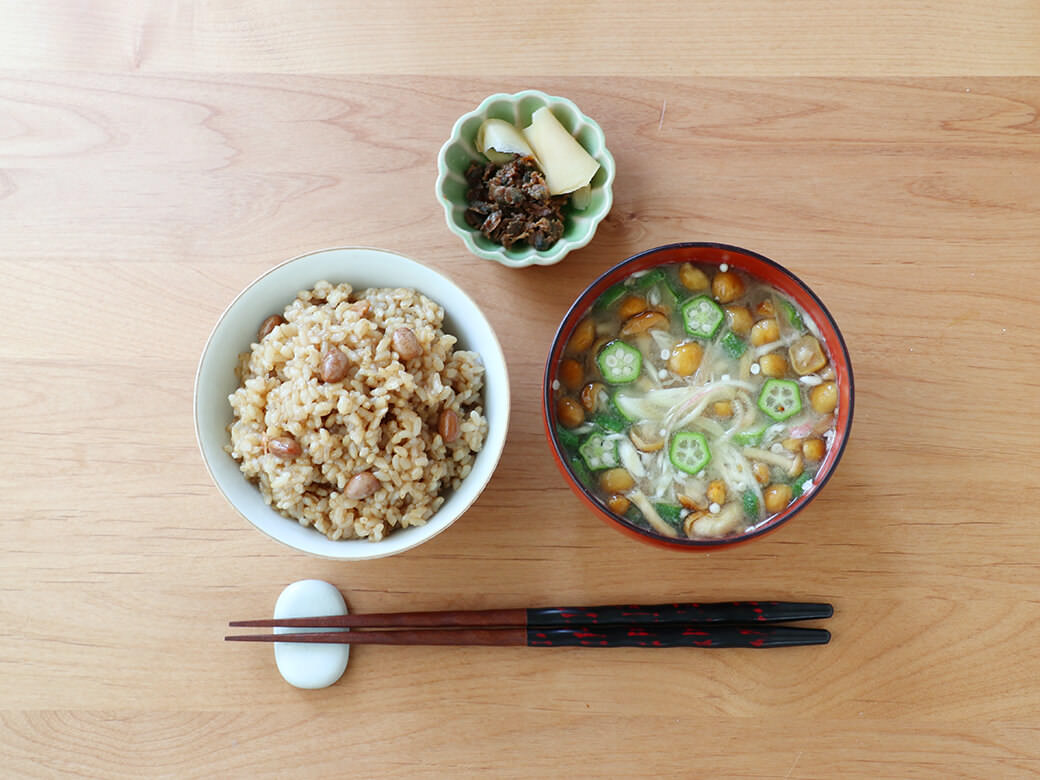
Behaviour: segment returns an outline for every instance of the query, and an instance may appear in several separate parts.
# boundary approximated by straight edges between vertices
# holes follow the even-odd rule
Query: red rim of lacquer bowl
[[[547,438],[557,465],[572,490],[607,524],[641,541],[670,549],[709,550],[730,546],[758,538],[782,525],[807,506],[822,490],[832,475],[845,449],[851,429],[854,401],[854,383],[851,362],[846,344],[834,319],[823,303],[808,286],[786,268],[762,255],[739,247],[715,243],[690,242],[670,244],[641,252],[612,267],[594,281],[570,307],[556,333],[547,358],[543,382],[543,418]],[[791,503],[786,510],[746,533],[717,539],[668,538],[631,524],[610,512],[573,474],[555,430],[552,387],[563,351],[577,326],[603,291],[634,273],[666,264],[686,261],[712,265],[727,264],[771,285],[795,301],[812,319],[824,340],[834,368],[839,391],[839,402],[834,439],[814,479],[814,488]]]

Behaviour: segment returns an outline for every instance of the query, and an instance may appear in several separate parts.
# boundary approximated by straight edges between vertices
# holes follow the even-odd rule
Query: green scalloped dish
[[[476,109],[457,119],[449,138],[439,152],[436,195],[443,208],[448,228],[459,237],[470,252],[478,257],[498,262],[508,267],[555,264],[570,252],[586,245],[592,240],[598,225],[612,207],[612,188],[615,172],[614,159],[607,149],[603,132],[597,123],[582,113],[572,101],[531,89],[514,94],[500,93],[488,96]],[[471,162],[486,159],[476,150],[475,137],[480,126],[487,118],[499,118],[521,127],[527,124],[535,110],[548,106],[561,123],[601,166],[592,180],[589,205],[580,212],[568,205],[565,211],[565,225],[562,237],[547,249],[539,251],[525,244],[505,248],[491,241],[465,222],[465,213],[467,206],[465,172]]]

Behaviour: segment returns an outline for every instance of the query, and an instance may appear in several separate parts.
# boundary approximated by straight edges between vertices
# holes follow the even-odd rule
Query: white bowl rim
[[[372,560],[406,552],[435,537],[455,523],[481,495],[493,476],[503,452],[508,432],[511,403],[511,394],[507,363],[497,335],[481,309],[471,297],[451,279],[440,271],[398,252],[377,247],[361,245],[328,247],[299,254],[276,264],[256,277],[233,298],[220,315],[208,335],[197,366],[193,386],[193,424],[197,446],[210,479],[228,504],[256,530],[292,550],[328,560],[349,561]],[[503,411],[500,435],[493,437],[490,427],[480,454],[488,453],[490,457],[486,478],[449,521],[437,527],[430,523],[396,531],[378,542],[359,540],[332,541],[315,529],[307,529],[315,535],[315,546],[325,547],[329,544],[356,545],[365,552],[336,554],[299,547],[269,532],[244,513],[233,501],[216,475],[207,456],[199,424],[200,383],[214,337],[230,313],[244,296],[265,278],[286,266],[309,257],[342,251],[366,251],[391,255],[434,274],[449,285],[457,296],[472,306],[486,328],[496,358],[502,369],[502,387],[496,389]],[[407,543],[393,543],[406,531],[417,531]],[[487,368],[487,358],[480,355]],[[489,413],[485,398],[485,414]],[[289,523],[295,522],[289,518],[284,518]]]

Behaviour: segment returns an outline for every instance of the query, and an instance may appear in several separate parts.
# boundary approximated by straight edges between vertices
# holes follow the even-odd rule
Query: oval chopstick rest
[[[349,660],[349,644],[296,644],[275,642],[274,647],[275,662],[282,677],[292,686],[303,689],[321,689],[332,685],[343,675]],[[339,590],[328,582],[311,579],[294,582],[284,589],[277,600],[273,615],[275,619],[349,614],[347,606]],[[285,633],[322,632],[330,629],[318,628],[289,628],[273,628],[274,634]]]

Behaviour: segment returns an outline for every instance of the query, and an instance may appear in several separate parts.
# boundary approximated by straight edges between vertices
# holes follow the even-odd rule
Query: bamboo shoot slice
[[[524,156],[533,156],[534,152],[521,133],[515,126],[501,119],[488,119],[479,127],[475,142],[479,151],[492,162],[502,164],[510,161],[515,153]]]
[[[599,168],[599,164],[560,123],[547,107],[542,107],[533,114],[531,124],[523,130],[524,137],[533,151],[545,176],[550,193],[556,195],[570,193],[588,184]]]
[[[588,208],[591,202],[591,186],[587,184],[574,191],[571,197],[571,204],[576,210],[583,211]]]

